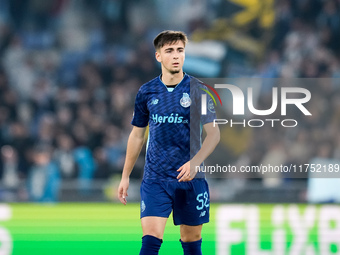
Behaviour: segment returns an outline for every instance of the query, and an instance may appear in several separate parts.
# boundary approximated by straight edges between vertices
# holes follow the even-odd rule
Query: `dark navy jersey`
[[[132,125],[139,127],[145,127],[149,124],[149,133],[148,137],[146,159],[144,171],[144,179],[165,180],[177,180],[176,178],[179,173],[176,170],[188,161],[199,151],[201,144],[201,136],[202,126],[207,123],[212,122],[216,118],[214,108],[210,107],[206,115],[201,115],[201,95],[206,93],[202,89],[207,89],[200,81],[193,77],[185,74],[181,82],[174,88],[168,88],[161,80],[160,76],[143,85],[139,90],[136,98]],[[204,178],[204,173],[197,173],[196,178]]]

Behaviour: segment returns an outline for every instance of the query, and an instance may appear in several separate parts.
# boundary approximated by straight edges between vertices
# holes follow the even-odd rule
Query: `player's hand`
[[[121,200],[119,201],[125,205],[127,204],[127,202],[126,197],[128,196],[127,191],[129,187],[129,178],[122,178],[120,184],[118,188],[118,199]]]
[[[190,163],[190,161],[188,161],[177,170],[179,173],[177,177],[178,181],[181,182],[191,181],[195,176],[195,174],[192,170],[191,172]]]

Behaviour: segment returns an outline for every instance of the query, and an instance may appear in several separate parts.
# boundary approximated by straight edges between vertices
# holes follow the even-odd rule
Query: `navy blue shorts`
[[[148,216],[168,217],[173,210],[173,220],[175,225],[179,225],[183,224],[193,226],[201,225],[201,224],[209,222],[209,215],[210,199],[208,185],[206,179],[195,179],[188,182],[169,181],[143,180],[140,188],[141,198],[141,218]]]

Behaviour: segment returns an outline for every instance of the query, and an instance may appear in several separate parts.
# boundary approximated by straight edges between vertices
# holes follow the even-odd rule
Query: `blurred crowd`
[[[272,104],[272,88],[294,86],[307,88],[311,93],[312,99],[306,106],[313,116],[304,116],[300,110],[295,107],[288,108],[287,116],[281,116],[279,111],[269,117],[276,119],[294,119],[298,121],[298,127],[291,129],[276,125],[274,129],[269,125],[259,128],[246,129],[226,132],[225,137],[235,136],[234,140],[225,138],[225,146],[231,161],[238,166],[245,165],[255,166],[264,165],[286,166],[292,164],[298,166],[303,165],[303,173],[283,173],[243,175],[238,176],[243,177],[262,178],[261,183],[268,188],[288,187],[292,179],[305,181],[303,185],[309,186],[308,181],[310,175],[303,164],[318,163],[340,164],[340,158],[340,60],[340,1],[334,0],[304,0],[300,1],[278,0],[275,9],[276,19],[272,39],[265,59],[256,65],[256,71],[251,77],[262,78],[261,92],[258,101],[257,109],[269,109]],[[300,201],[313,201],[307,197],[309,190],[301,192]],[[327,184],[319,185],[319,190],[327,190]],[[239,188],[245,188],[247,181],[243,180]],[[331,195],[329,199],[320,200],[319,202],[334,201]],[[266,119],[266,117],[256,116],[256,119]]]
[[[282,78],[281,81],[271,82],[265,82],[263,87],[260,100],[261,104],[266,106],[271,105],[271,86],[295,86],[304,87],[310,90],[313,99],[306,106],[313,116],[304,116],[297,108],[291,109],[288,115],[299,121],[298,127],[291,130],[286,128],[276,129],[274,134],[271,128],[257,129],[254,144],[265,144],[262,148],[251,154],[257,157],[254,163],[274,163],[278,165],[283,164],[296,163],[297,165],[309,163],[315,158],[326,158],[340,160],[340,120],[340,100],[340,71],[340,1],[332,0],[318,1],[312,0],[296,1],[282,0],[277,2],[276,15],[275,34],[271,46],[271,50],[265,63],[259,65],[259,78]],[[283,81],[295,82],[295,84],[287,84]],[[267,180],[269,185],[272,180]]]
[[[47,1],[43,0],[0,0],[0,173],[1,179],[0,200],[39,201],[57,201],[58,189],[64,180],[80,180],[84,186],[93,179],[105,180],[121,172],[124,161],[126,143],[130,130],[134,98],[140,86],[161,72],[154,58],[152,39],[162,29],[182,29],[190,35],[196,28],[206,27],[211,15],[202,19],[202,11],[213,13],[212,5],[205,1],[172,1],[171,6],[160,1],[124,0],[86,0],[82,1],[62,0]],[[264,59],[254,66],[256,77],[269,78],[335,78],[340,77],[340,0],[278,0],[275,6],[276,18],[272,40]],[[284,144],[273,138],[268,130],[261,129],[254,139],[261,139],[262,149],[249,147],[243,156],[250,155],[248,160],[254,164],[273,157],[273,153],[287,157],[283,161],[297,159],[304,163],[315,155],[311,139],[330,146],[332,157],[340,157],[339,120],[340,116],[339,95],[340,84],[329,83],[317,89],[317,105],[313,105],[313,118],[303,122],[296,133],[283,133]],[[165,25],[170,18],[169,12],[177,4],[184,4],[183,10],[195,9],[192,15],[177,15],[173,22]],[[265,105],[273,83],[263,87],[260,101]],[[143,162],[138,162],[131,178],[141,178]],[[332,123],[325,127],[322,123]]]
[[[126,34],[126,16],[124,16],[124,4],[128,1],[85,1],[80,4],[75,1],[12,1],[1,1],[0,38],[0,53],[1,57],[0,76],[0,138],[1,152],[0,165],[2,184],[0,199],[12,199],[12,196],[19,196],[19,200],[46,201],[56,201],[57,192],[62,180],[79,180],[83,183],[92,179],[106,179],[122,170],[127,137],[131,128],[130,122],[132,117],[134,97],[140,85],[159,73],[153,58],[152,44],[145,45],[140,37],[137,44],[132,37],[139,35],[131,33]],[[138,166],[132,177],[140,178],[142,170]],[[17,190],[18,186],[22,188],[20,192],[13,195],[9,190]]]

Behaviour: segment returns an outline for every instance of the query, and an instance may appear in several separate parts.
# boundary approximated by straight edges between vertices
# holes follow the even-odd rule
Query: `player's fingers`
[[[181,182],[185,182],[190,180],[185,176],[184,176],[178,181]]]
[[[176,171],[178,172],[182,170],[183,168],[183,166],[182,166]]]
[[[120,199],[121,203],[122,202],[125,206],[127,202],[126,197],[127,196],[122,195],[122,197]]]
[[[185,173],[186,172],[182,170],[179,174],[178,173],[177,179],[180,179]]]
[[[185,182],[186,180],[184,175],[183,177],[179,179],[179,182]]]
[[[119,187],[118,190],[118,198],[122,197],[123,191],[121,187]]]
[[[119,197],[119,201],[124,204],[124,199],[121,197]]]
[[[185,172],[183,172],[183,174],[181,178],[180,177],[179,182],[186,181],[188,181],[189,174]]]
[[[119,198],[120,202],[124,204],[125,206],[126,204],[126,199],[121,196],[119,196]]]
[[[125,206],[127,202],[126,198],[128,195],[127,193],[127,189],[124,189],[124,187],[119,187],[118,192],[118,198],[122,204],[123,203]]]
[[[123,195],[123,198],[126,198],[128,195],[127,190],[124,190],[123,193],[122,197]]]
[[[126,204],[126,198],[128,195],[127,190],[129,189],[125,188],[123,190],[122,196],[125,201]]]

